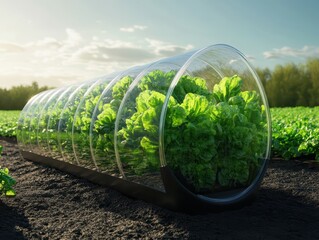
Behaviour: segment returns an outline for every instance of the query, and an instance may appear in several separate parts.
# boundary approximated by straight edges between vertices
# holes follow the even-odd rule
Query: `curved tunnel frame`
[[[248,202],[253,198],[261,182],[267,167],[268,161],[270,155],[271,137],[271,126],[269,109],[267,99],[261,83],[257,75],[243,55],[237,50],[227,45],[212,45],[196,52],[188,53],[189,57],[183,62],[169,87],[160,117],[159,136],[159,156],[161,164],[160,171],[161,177],[165,188],[165,192],[159,191],[143,185],[125,180],[125,176],[121,168],[120,155],[116,156],[118,165],[124,179],[120,178],[62,161],[49,157],[44,157],[26,150],[23,146],[19,144],[21,153],[24,158],[57,168],[80,177],[84,177],[93,182],[116,189],[126,195],[153,203],[173,210],[177,210],[189,212],[205,211],[209,210],[218,211],[237,207]],[[265,158],[258,174],[254,181],[246,188],[237,194],[220,198],[213,198],[194,193],[187,189],[176,177],[171,169],[166,165],[164,149],[164,131],[166,112],[168,101],[174,90],[174,89],[180,78],[187,70],[194,60],[198,58],[204,53],[215,49],[216,48],[224,48],[233,51],[243,60],[256,82],[264,105],[266,106],[266,115],[268,131],[267,148]],[[125,98],[147,71],[158,64],[163,63],[163,59],[154,63],[149,65],[142,71],[137,76],[126,93],[120,106],[116,120],[114,137],[115,149],[117,146],[117,138],[118,124],[121,108],[125,103]],[[50,97],[50,92],[54,90],[50,90],[46,93],[42,93],[32,98],[25,107],[24,110],[28,111],[33,102],[40,98],[43,100]],[[111,83],[114,84],[127,72],[123,72],[123,74],[115,75]],[[92,129],[90,126],[90,145],[92,148],[91,135]],[[99,80],[92,81],[92,85],[97,84]],[[58,132],[60,132],[60,123],[59,121]],[[24,123],[19,121],[20,126]],[[79,90],[83,84],[76,89]],[[84,94],[88,94],[88,89]],[[108,85],[105,90],[110,88]],[[95,159],[92,159],[96,165]],[[87,88],[92,90],[92,87]],[[65,88],[66,91],[70,88]],[[63,108],[61,115],[64,111]],[[77,112],[76,110],[74,118]]]
[[[245,189],[241,192],[235,195],[221,199],[217,198],[212,198],[201,195],[196,196],[204,202],[208,202],[212,204],[220,204],[225,205],[229,204],[231,205],[235,203],[240,202],[244,199],[248,198],[260,183],[264,175],[270,156],[271,136],[271,127],[270,114],[269,110],[267,97],[260,80],[257,74],[240,51],[227,45],[221,44],[217,46],[222,49],[227,49],[231,48],[243,61],[255,79],[259,89],[263,103],[267,106],[266,109],[266,115],[268,130],[268,146],[265,160],[258,174],[252,183]],[[160,129],[159,144],[160,142],[160,152],[161,162],[162,166],[166,166],[165,155],[163,145],[164,147],[164,130],[167,108],[170,96],[171,96],[179,80],[194,60],[207,52],[214,50],[216,47],[216,45],[212,45],[200,50],[191,56],[176,75],[170,87],[168,92],[161,112]],[[221,77],[225,77],[221,73],[214,68],[214,69]]]

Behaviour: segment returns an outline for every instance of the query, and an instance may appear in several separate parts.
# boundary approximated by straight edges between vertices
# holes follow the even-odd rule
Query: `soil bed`
[[[0,144],[5,146],[0,165],[9,168],[11,174],[17,181],[15,188],[18,195],[14,198],[0,197],[0,233],[1,239],[130,239],[217,239],[319,239],[319,166],[315,164],[310,164],[294,161],[272,160],[256,199],[252,204],[241,209],[226,212],[191,215],[173,212],[142,201],[131,199],[111,189],[102,187],[60,171],[21,159],[16,144],[0,140]]]

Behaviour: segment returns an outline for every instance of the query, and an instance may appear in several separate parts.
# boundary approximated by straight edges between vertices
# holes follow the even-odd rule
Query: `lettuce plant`
[[[100,100],[97,118],[94,124],[93,131],[95,154],[99,157],[96,160],[98,165],[103,169],[113,170],[116,168],[115,163],[114,140],[114,134],[115,122],[118,110],[122,100],[129,87],[133,80],[133,77],[127,76],[121,79],[112,87],[111,92],[111,96],[104,96],[101,102]]]
[[[13,188],[11,187],[17,182],[9,175],[9,171],[8,168],[4,168],[0,167],[0,194],[9,197],[15,196],[16,194]],[[0,144],[0,157],[3,149],[3,148]]]
[[[207,88],[205,80],[197,77],[183,76],[175,88],[173,93],[169,100],[166,116],[164,142],[165,155],[167,164],[197,192],[213,191],[219,188],[230,188],[248,185],[255,177],[262,162],[260,158],[264,153],[267,135],[264,108],[260,103],[260,96],[254,91],[242,91],[242,79],[236,75],[232,77],[224,77],[211,91]],[[135,111],[125,122],[125,126],[118,132],[124,149],[131,149],[131,155],[121,158],[125,167],[136,174],[158,171],[160,165],[158,154],[159,120],[163,104],[166,97],[164,89],[157,90],[152,81],[147,79],[142,79],[140,86],[142,87],[135,101]],[[171,79],[165,79],[165,74],[158,71],[151,75],[160,74],[161,81],[170,83]]]
[[[319,116],[318,118],[319,107],[309,108],[311,107],[296,107],[290,108],[271,108],[272,118],[272,147],[274,154],[287,160],[293,158],[315,159],[319,163]]]

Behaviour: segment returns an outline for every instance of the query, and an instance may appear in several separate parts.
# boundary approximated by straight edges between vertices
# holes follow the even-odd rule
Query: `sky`
[[[36,81],[41,85],[57,87],[72,84],[123,70],[135,65],[150,63],[159,59],[172,56],[218,43],[229,44],[242,52],[254,67],[273,69],[277,64],[296,63],[304,63],[308,58],[319,57],[319,13],[319,0],[269,0],[265,1],[247,0],[125,0],[15,0],[0,0],[0,88],[7,88]]]

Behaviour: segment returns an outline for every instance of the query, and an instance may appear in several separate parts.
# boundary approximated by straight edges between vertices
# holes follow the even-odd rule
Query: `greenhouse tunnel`
[[[31,98],[22,111],[18,122],[17,139],[21,154],[24,158],[54,167],[105,186],[109,186],[129,196],[147,201],[173,210],[188,211],[217,211],[240,206],[252,200],[258,189],[266,169],[270,154],[271,138],[271,126],[269,108],[263,87],[257,75],[242,53],[229,45],[217,44],[205,48],[155,62],[69,86],[48,90]]]

